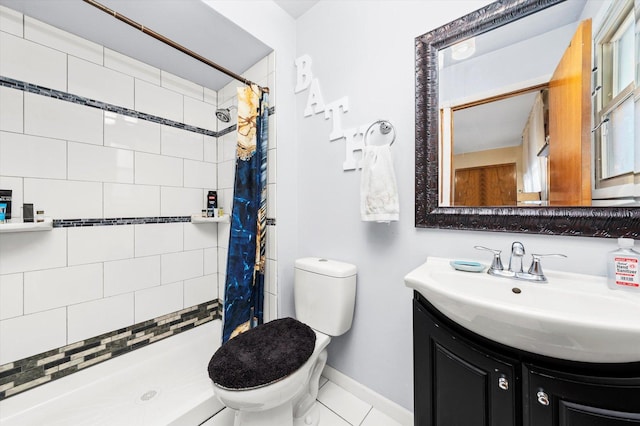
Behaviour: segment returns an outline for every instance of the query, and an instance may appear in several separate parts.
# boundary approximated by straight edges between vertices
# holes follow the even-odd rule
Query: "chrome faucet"
[[[523,258],[526,252],[524,246],[521,242],[517,241],[512,243],[511,253],[509,261],[509,265],[507,270],[504,269],[501,259],[501,250],[492,249],[482,246],[476,246],[473,248],[492,252],[494,257],[491,265],[487,272],[488,274],[496,276],[536,282],[547,282],[547,279],[543,272],[540,259],[543,257],[561,257],[565,258],[568,256],[561,254],[532,254],[532,262],[527,272],[524,272],[523,265]],[[514,271],[515,265],[514,258],[519,258],[520,262],[519,269]]]
[[[512,243],[511,256],[510,255],[509,266],[509,270],[513,272],[512,264],[513,258],[516,257],[520,258],[520,265],[519,272],[522,273],[523,271],[523,260],[522,258],[524,257],[525,253],[524,245],[520,242],[517,241]]]

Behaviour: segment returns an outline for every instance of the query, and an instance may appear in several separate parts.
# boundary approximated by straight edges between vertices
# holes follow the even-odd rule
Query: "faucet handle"
[[[567,258],[567,256],[563,254],[532,254],[532,262],[527,274],[535,275],[544,278],[544,276],[540,260],[544,257]]]
[[[501,261],[501,250],[498,250],[489,248],[482,246],[474,246],[475,249],[483,250],[492,252],[494,256],[489,271],[498,270],[502,271],[504,268]]]

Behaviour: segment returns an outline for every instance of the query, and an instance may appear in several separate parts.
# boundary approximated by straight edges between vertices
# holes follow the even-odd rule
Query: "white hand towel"
[[[390,145],[384,145],[380,146],[365,146],[363,153],[363,165],[361,177],[361,219],[364,221],[371,221],[386,222],[399,220],[399,206],[397,186],[391,153]]]

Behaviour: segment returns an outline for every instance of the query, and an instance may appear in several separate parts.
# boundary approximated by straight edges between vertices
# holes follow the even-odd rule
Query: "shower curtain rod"
[[[269,88],[261,86],[245,78],[222,66],[210,60],[166,37],[125,16],[117,12],[94,0],[83,0],[84,2],[89,4],[125,23],[162,42],[192,57],[229,76],[250,86],[255,85],[260,88],[261,91],[269,93]]]

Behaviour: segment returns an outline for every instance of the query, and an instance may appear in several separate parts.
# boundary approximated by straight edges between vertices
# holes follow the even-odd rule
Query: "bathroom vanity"
[[[574,296],[558,276],[550,272],[548,284],[519,283],[482,274],[465,273],[452,270],[444,259],[431,258],[424,264],[405,277],[406,285],[414,289],[413,312],[414,320],[414,401],[416,426],[521,426],[619,426],[640,425],[640,323],[625,325],[633,333],[626,336],[632,346],[620,349],[624,344],[602,347],[604,341],[596,342],[598,335],[617,334],[600,327],[608,321],[609,308],[591,311],[591,337],[577,335],[581,329],[565,324],[573,317],[576,323],[582,320],[570,305],[582,305],[581,300],[570,301]],[[542,328],[553,329],[554,325],[543,325],[535,315],[552,316],[554,309],[563,307],[557,300],[566,304],[570,316],[556,315],[555,327],[566,326],[567,334],[559,328],[548,334]],[[602,298],[602,304],[624,301],[625,295],[613,292],[613,299]],[[548,298],[535,293],[540,286],[553,286],[554,282],[565,293],[559,296],[553,287],[541,287],[541,292],[548,292]],[[506,322],[500,322],[501,309],[514,308],[513,317],[502,315]],[[457,292],[464,282],[471,282],[476,290]],[[640,298],[627,294],[636,308],[640,310]],[[495,310],[487,303],[491,298],[495,298]],[[587,290],[601,291],[587,282]],[[549,353],[566,354],[567,357],[549,356]],[[489,306],[488,311],[481,312],[481,305]],[[637,314],[627,319],[630,323],[637,319]],[[475,332],[460,323],[475,326]],[[498,296],[503,290],[506,297],[503,301]],[[499,288],[495,292],[485,285]],[[492,310],[497,311],[497,317],[492,317]],[[545,312],[541,305],[550,306]],[[521,293],[512,292],[517,287]]]

